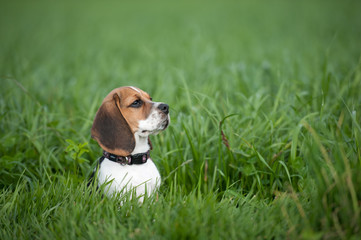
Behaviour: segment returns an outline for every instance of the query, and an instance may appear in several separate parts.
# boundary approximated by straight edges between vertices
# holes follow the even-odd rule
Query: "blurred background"
[[[236,79],[228,75],[241,73],[244,87],[239,89],[245,94],[259,87],[254,78],[270,77],[270,81],[282,81],[282,76],[272,77],[271,74],[292,74],[296,79],[302,71],[304,81],[310,81],[327,57],[329,67],[345,68],[358,61],[360,29],[358,1],[347,1],[343,3],[336,1],[304,1],[300,2],[288,1],[275,1],[271,3],[260,1],[185,1],[181,2],[157,1],[106,1],[101,3],[96,1],[78,2],[65,1],[59,2],[38,1],[34,2],[20,1],[2,1],[0,21],[1,33],[1,76],[12,76],[25,83],[35,79],[31,85],[37,84],[39,97],[44,98],[51,95],[54,101],[59,97],[66,97],[59,89],[66,88],[70,96],[80,89],[84,92],[98,92],[102,96],[110,89],[123,84],[137,85],[151,92],[161,92],[169,97],[178,92],[178,88],[169,88],[169,85],[180,87],[186,82],[189,87],[204,93],[216,89],[220,82],[231,84],[225,90],[232,90],[241,83],[233,83]],[[85,94],[84,98],[92,98],[91,94]],[[254,76],[254,72],[267,76]],[[265,80],[264,85],[272,84]]]
[[[272,1],[157,1],[0,1],[0,239],[41,238],[107,238],[206,239],[351,239],[360,234],[361,164],[361,94],[361,0]],[[162,176],[162,186],[155,202],[136,209],[129,202],[119,210],[119,203],[95,194],[85,197],[87,180],[102,152],[90,135],[93,118],[104,97],[113,89],[125,85],[136,86],[148,92],[156,100],[170,104],[171,126],[164,132],[151,138],[154,148],[151,155]]]
[[[154,153],[165,176],[188,159],[195,160],[182,173],[187,186],[192,189],[203,169],[205,159],[209,159],[209,169],[222,166],[223,184],[239,180],[240,175],[249,176],[261,169],[268,171],[251,146],[257,146],[268,163],[292,138],[301,119],[315,112],[321,113],[321,122],[334,114],[339,117],[342,101],[336,100],[340,95],[351,111],[359,108],[359,79],[355,69],[359,67],[361,31],[360,2],[354,1],[102,1],[1,1],[0,16],[1,146],[3,187],[15,182],[23,172],[30,177],[40,177],[45,174],[35,168],[41,163],[52,172],[82,169],[82,178],[87,175],[102,151],[90,138],[90,129],[95,112],[106,94],[114,88],[125,85],[134,85],[150,93],[154,100],[167,102],[171,107],[172,126],[169,131],[154,139],[155,144],[166,144],[162,150],[156,148]],[[301,145],[292,148],[293,161],[286,163],[297,182],[305,175],[303,158],[297,158]],[[220,141],[219,123],[229,114],[237,114],[238,118],[226,123],[224,129],[234,155],[228,155],[227,149]],[[72,139],[72,145],[89,143],[81,161],[64,150],[70,145],[67,139]],[[281,172],[281,179],[289,182],[286,172]],[[242,186],[249,190],[253,180]],[[271,184],[266,174],[264,184]]]

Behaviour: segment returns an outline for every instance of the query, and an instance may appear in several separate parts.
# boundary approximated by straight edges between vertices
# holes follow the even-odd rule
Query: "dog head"
[[[151,134],[156,134],[168,127],[170,119],[169,116],[169,107],[167,104],[158,102],[153,102],[149,94],[135,87],[121,87],[113,90],[106,96],[96,114],[91,131],[92,136],[105,151],[121,156],[129,156],[135,147],[135,139],[134,135],[137,134],[141,137],[147,137]]]

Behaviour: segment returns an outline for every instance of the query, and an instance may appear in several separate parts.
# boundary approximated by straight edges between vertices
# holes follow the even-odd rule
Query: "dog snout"
[[[162,103],[160,105],[159,103],[158,109],[162,111],[163,113],[168,114],[169,112],[169,105]]]

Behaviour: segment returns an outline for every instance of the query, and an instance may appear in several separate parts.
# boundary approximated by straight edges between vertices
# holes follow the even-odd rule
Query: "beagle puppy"
[[[122,194],[129,191],[133,191],[141,203],[145,195],[149,196],[159,188],[161,180],[160,174],[150,157],[150,151],[152,147],[149,138],[149,134],[156,134],[166,129],[170,123],[169,108],[168,104],[157,102],[153,102],[149,94],[135,87],[128,86],[114,89],[106,96],[96,114],[91,131],[91,135],[98,143],[103,150],[103,155],[99,161],[99,167],[97,172],[98,186],[107,183],[105,191],[108,196],[117,193]],[[131,197],[135,197],[132,193]]]

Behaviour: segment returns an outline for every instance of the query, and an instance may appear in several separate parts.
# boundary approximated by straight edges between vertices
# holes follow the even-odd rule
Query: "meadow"
[[[118,1],[57,2],[43,1],[0,1],[0,239],[333,239],[361,239],[361,2],[356,0],[334,1],[280,1],[267,1]],[[157,196],[140,205],[133,199],[120,206],[121,197],[107,198],[87,187],[87,180],[102,153],[101,149],[89,135],[95,113],[103,98],[114,88],[128,85],[136,86],[148,92],[155,101],[162,101],[170,104],[171,126],[164,132],[151,138],[154,148],[151,155],[162,176],[162,186]]]

